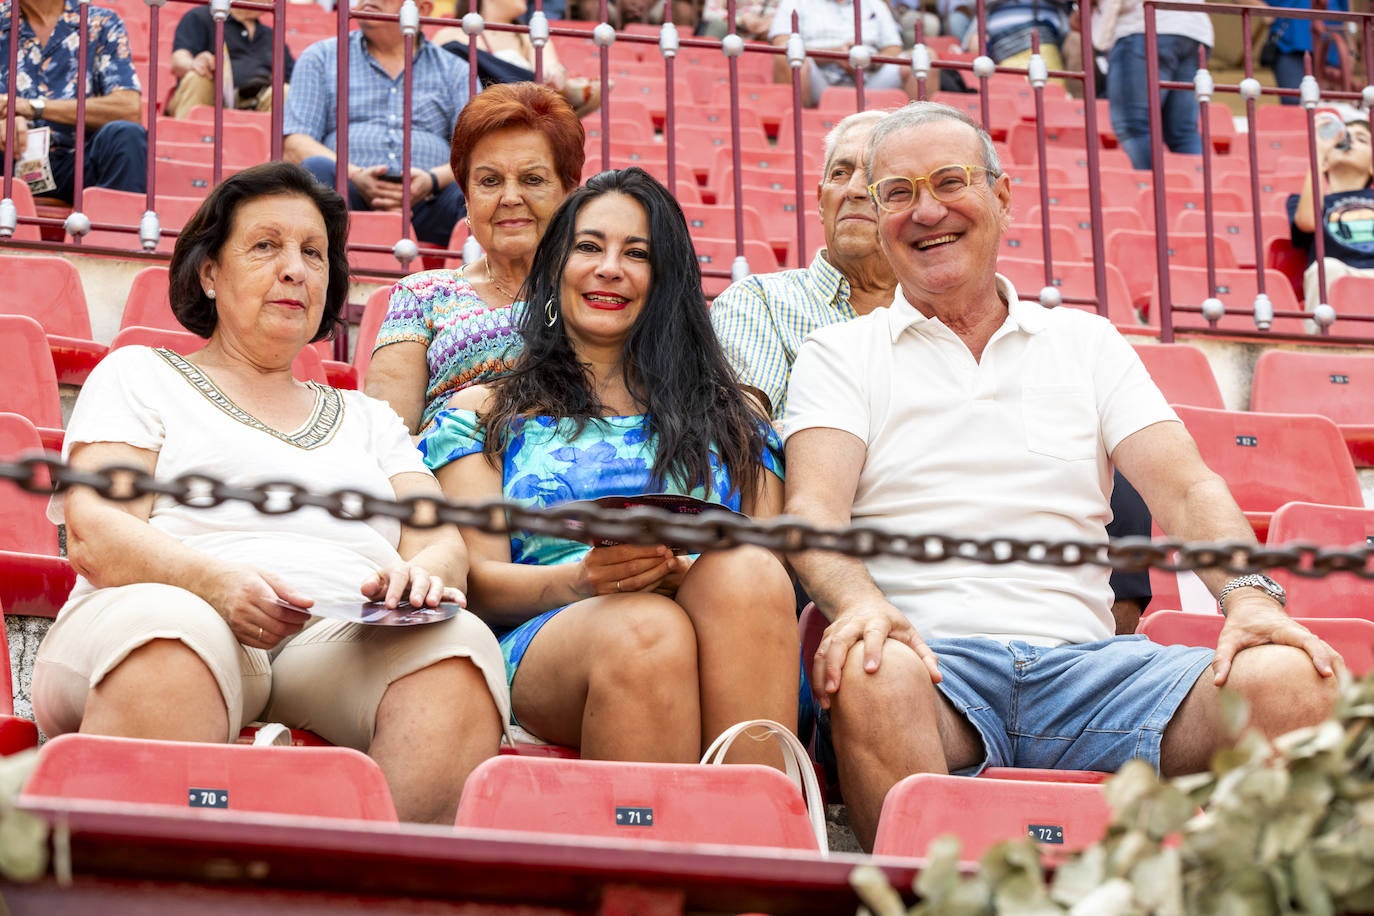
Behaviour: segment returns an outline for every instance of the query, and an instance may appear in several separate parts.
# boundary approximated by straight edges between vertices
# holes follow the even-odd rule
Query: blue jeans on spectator
[[[85,145],[83,187],[100,187],[145,194],[147,177],[147,132],[141,124],[125,121],[113,121],[92,132],[88,130]],[[75,161],[74,149],[67,147],[52,147],[48,153],[56,186],[51,195],[71,202],[74,195]]]
[[[1149,128],[1149,105],[1153,102],[1148,91],[1144,33],[1122,37],[1111,47],[1107,80],[1111,122],[1118,140],[1136,169],[1151,169],[1151,150]],[[1159,101],[1162,111],[1163,142],[1169,150],[1179,153],[1200,154],[1199,108],[1192,90],[1162,90]],[[1158,35],[1159,76],[1161,81],[1191,82],[1198,70],[1200,42],[1183,35]]]
[[[456,182],[447,186],[436,196],[412,205],[412,224],[416,237],[421,241],[438,247],[447,248],[454,226],[466,213],[466,204],[461,190]],[[319,181],[331,188],[335,185],[335,160],[326,156],[315,156],[306,159],[300,164]],[[363,211],[370,209],[350,180],[348,197],[349,209]]]
[[[1306,72],[1305,58],[1306,52],[1296,51],[1294,52],[1279,52],[1272,67],[1276,86],[1281,88],[1296,89],[1300,87],[1301,81]],[[1300,105],[1300,98],[1296,96],[1283,96],[1280,100],[1281,104],[1288,105]]]

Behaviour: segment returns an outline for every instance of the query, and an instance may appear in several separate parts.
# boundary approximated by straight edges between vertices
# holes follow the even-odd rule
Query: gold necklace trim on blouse
[[[240,407],[214,384],[202,370],[179,355],[165,348],[156,348],[154,352],[175,369],[208,401],[226,415],[240,423],[268,434],[286,443],[308,450],[324,445],[331,440],[343,417],[343,402],[339,391],[332,387],[322,386],[312,380],[304,383],[315,392],[315,404],[310,417],[297,432],[285,433],[274,429]]]

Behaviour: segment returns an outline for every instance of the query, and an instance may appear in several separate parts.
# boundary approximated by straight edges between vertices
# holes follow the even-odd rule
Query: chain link
[[[1374,579],[1374,551],[1370,547],[1330,548],[1303,543],[1274,548],[1242,543],[1186,543],[1137,537],[1100,541],[1052,541],[1003,537],[975,538],[893,532],[873,527],[820,529],[792,516],[756,521],[725,512],[687,516],[648,506],[613,509],[583,503],[536,509],[500,500],[460,503],[429,497],[392,500],[349,489],[320,494],[287,480],[242,488],[206,475],[189,474],[161,481],[138,467],[111,466],[90,473],[69,467],[53,452],[0,463],[0,477],[35,495],[87,486],[111,501],[128,501],[159,494],[191,507],[213,507],[228,502],[246,502],[268,516],[317,507],[340,519],[391,518],[420,529],[451,523],[495,534],[516,530],[581,540],[595,539],[640,544],[669,543],[693,552],[750,544],[781,552],[827,550],[861,558],[888,556],[929,564],[955,559],[991,564],[1025,563],[1065,567],[1088,564],[1126,571],[1221,569],[1233,575],[1280,568],[1305,577],[1322,577],[1339,571]]]

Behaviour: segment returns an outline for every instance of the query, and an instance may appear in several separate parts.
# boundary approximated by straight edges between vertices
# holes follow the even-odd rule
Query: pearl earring
[[[211,299],[213,299],[216,297],[216,293],[213,288],[206,290],[206,296]]]

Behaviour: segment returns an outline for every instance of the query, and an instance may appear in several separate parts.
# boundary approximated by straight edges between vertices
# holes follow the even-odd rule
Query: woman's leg
[[[661,595],[638,593],[591,598],[571,605],[548,620],[531,641],[519,664],[511,686],[514,714],[523,727],[547,741],[580,747],[583,758],[691,763],[699,758],[701,740],[696,640],[691,623],[677,604]]]
[[[210,670],[199,656],[182,642],[174,639],[155,639],[134,650],[90,691],[80,729],[81,733],[126,737],[223,743],[228,732],[228,719],[224,699]]]
[[[159,739],[222,742],[235,738],[243,724],[254,719],[266,703],[272,677],[265,652],[240,646],[216,610],[192,593],[166,585],[140,584],[99,590],[66,606],[42,643],[35,664],[33,691],[35,712],[41,728],[50,736],[70,732]]]
[[[768,717],[795,731],[799,688],[799,642],[792,585],[784,567],[770,552],[750,546],[702,554],[687,573],[675,597],[695,627],[700,684],[703,747],[732,724],[749,719]],[[773,742],[736,741],[728,758],[733,762],[752,762],[778,766],[782,759]]]
[[[369,753],[385,774],[400,819],[407,821],[452,824],[465,778],[479,762],[496,755],[509,705],[503,660],[494,634],[473,614],[464,612],[447,621],[411,627],[379,627],[333,621],[316,622],[291,639],[273,662],[273,692],[265,717],[291,726],[311,729],[333,743]]]
[[[502,719],[481,670],[466,658],[448,658],[394,681],[387,689],[377,709],[375,735],[368,752],[385,774],[401,821],[452,825],[455,819],[460,793],[469,774],[479,763],[497,754],[502,733]]]

